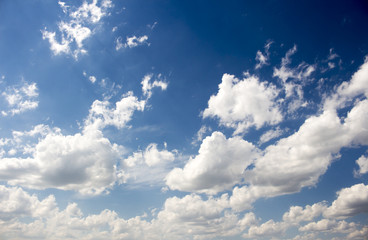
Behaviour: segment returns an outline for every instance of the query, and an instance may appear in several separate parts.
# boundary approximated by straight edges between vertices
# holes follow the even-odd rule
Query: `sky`
[[[189,1],[93,0],[58,1],[40,0],[0,0],[0,239],[161,239],[197,239],[287,239],[291,240],[314,239],[368,239],[368,30],[368,5],[366,1],[270,0]]]

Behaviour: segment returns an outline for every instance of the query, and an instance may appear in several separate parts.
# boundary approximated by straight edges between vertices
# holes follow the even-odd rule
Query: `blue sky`
[[[368,220],[368,34],[364,25],[368,20],[368,4],[364,1],[178,1],[88,0],[84,1],[4,0],[0,2],[0,200],[0,239],[336,239],[368,239]]]

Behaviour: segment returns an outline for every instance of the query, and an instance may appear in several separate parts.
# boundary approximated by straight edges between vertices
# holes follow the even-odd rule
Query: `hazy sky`
[[[368,4],[364,1],[275,0],[251,1],[87,0],[83,1],[15,0],[0,0],[0,239],[161,239],[232,239],[368,239]]]

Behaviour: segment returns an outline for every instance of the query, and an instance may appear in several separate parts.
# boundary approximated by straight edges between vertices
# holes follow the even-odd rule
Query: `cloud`
[[[161,80],[162,76],[161,74],[158,74],[157,78],[151,83],[151,81],[153,78],[153,74],[146,74],[142,80],[141,82],[143,95],[144,95],[148,98],[147,99],[151,97],[152,95],[152,89],[156,87],[161,89],[163,91],[167,89],[168,83],[164,81]]]
[[[368,213],[368,186],[363,184],[356,184],[349,188],[345,188],[341,190],[337,193],[338,197],[332,204],[324,213],[324,217],[342,219],[356,215],[362,213]]]
[[[354,222],[350,223],[349,223],[345,221],[339,221],[326,219],[322,219],[321,221],[315,222],[310,223],[304,226],[299,228],[299,231],[309,231],[318,232],[320,231],[336,233],[347,233],[351,232],[355,230],[357,226]]]
[[[110,102],[106,100],[103,101],[97,100],[94,101],[89,111],[89,115],[85,121],[85,129],[93,128],[96,129],[100,129],[104,128],[109,125],[114,126],[119,129],[125,127],[127,123],[131,120],[132,116],[135,111],[143,111],[146,104],[146,100],[139,100],[132,92],[128,92],[122,96],[121,100],[115,103],[115,108],[110,108]]]
[[[338,155],[341,148],[346,147],[360,145],[367,145],[368,141],[368,129],[365,123],[368,122],[368,99],[361,99],[354,102],[352,107],[345,118],[339,118],[336,107],[342,106],[347,106],[351,99],[361,94],[366,92],[366,88],[360,89],[357,87],[362,85],[367,72],[368,66],[366,61],[353,76],[350,83],[343,83],[337,88],[337,92],[331,97],[325,100],[323,112],[318,116],[309,117],[302,125],[297,132],[285,138],[281,139],[275,144],[267,147],[264,151],[263,155],[254,162],[254,168],[247,170],[244,174],[244,181],[250,185],[239,187],[235,187],[230,201],[234,209],[243,210],[250,207],[250,203],[262,197],[270,197],[298,192],[304,187],[313,186],[318,182],[319,177],[325,173],[331,163]]]
[[[279,128],[281,127],[277,127],[277,128],[273,130],[273,129],[270,130],[262,134],[259,140],[259,143],[262,144],[267,142],[282,135],[285,132]]]
[[[203,112],[203,118],[211,117],[215,117],[219,119],[221,125],[235,129],[234,134],[242,133],[250,127],[255,126],[257,129],[266,124],[274,125],[280,122],[283,118],[278,105],[275,101],[279,93],[275,86],[264,82],[260,82],[258,78],[254,76],[249,76],[240,81],[232,75],[224,74],[217,94],[211,96],[208,102],[208,107]]]
[[[22,189],[18,187],[7,187],[0,184],[0,220],[7,221],[11,220],[11,219],[29,216],[34,218],[41,217],[50,216],[56,209],[56,203],[54,195],[50,195],[42,201],[38,200],[37,195],[30,195]]]
[[[39,94],[38,91],[37,84],[35,83],[30,83],[24,82],[22,86],[18,87],[8,87],[2,94],[8,104],[8,108],[10,108],[6,111],[2,111],[2,116],[6,116],[9,114],[13,116],[17,114],[23,113],[23,112],[34,109],[38,107],[38,102],[37,98]]]
[[[357,165],[359,166],[359,170],[357,172],[356,170],[356,175],[362,175],[368,172],[368,158],[363,155],[357,160],[356,161]]]
[[[119,158],[119,150],[118,146],[110,143],[109,140],[103,137],[101,131],[87,131],[82,134],[68,135],[63,135],[59,133],[51,133],[37,143],[34,152],[31,157],[25,158],[3,158],[0,162],[0,179],[7,182],[11,185],[18,185],[34,189],[40,189],[53,188],[65,190],[73,190],[85,195],[97,195],[107,191],[114,185],[117,179],[116,164]]]
[[[284,83],[286,83],[288,79],[293,79],[302,80],[307,78],[311,76],[311,74],[315,71],[315,67],[312,65],[307,64],[303,62],[298,65],[298,66],[294,68],[290,68],[288,64],[291,64],[291,56],[295,54],[297,52],[297,48],[295,44],[290,50],[288,50],[285,56],[282,60],[280,68],[274,67],[273,77],[277,77],[281,79]]]
[[[255,69],[259,69],[265,65],[266,65],[270,64],[268,62],[270,53],[269,52],[270,47],[273,42],[272,41],[268,41],[264,48],[265,49],[265,53],[260,52],[262,51],[257,51],[256,57],[255,59],[258,63],[256,64]]]
[[[255,147],[250,143],[238,137],[231,138],[227,139],[221,132],[213,132],[211,136],[206,137],[203,141],[198,152],[198,155],[190,159],[183,168],[175,168],[166,176],[166,183],[171,189],[192,192],[202,192],[210,194],[214,194],[230,188],[235,184],[240,182],[243,176],[244,171],[248,166],[252,164],[257,154]]]
[[[61,53],[72,55],[76,60],[79,55],[88,53],[84,46],[83,42],[94,34],[96,26],[104,16],[108,15],[108,11],[112,6],[112,2],[109,0],[102,0],[99,5],[97,0],[93,0],[90,4],[85,0],[80,7],[74,10],[63,2],[59,1],[59,4],[64,13],[68,15],[69,19],[68,21],[62,21],[58,22],[59,35],[54,32],[47,31],[46,27],[42,32],[43,39],[49,40],[50,46],[50,50],[56,55],[63,54]]]
[[[41,124],[34,126],[32,130],[26,131],[18,131],[12,130],[12,138],[0,138],[0,147],[4,152],[8,152],[7,156],[10,156],[21,153],[20,154],[29,156],[33,154],[35,150],[35,140],[40,139],[38,138],[43,138],[49,134],[54,133],[60,133],[61,129],[55,128],[51,129],[48,125]],[[12,154],[8,153],[12,150]]]
[[[135,36],[129,37],[126,38],[126,42],[124,43],[122,42],[122,38],[120,37],[119,36],[116,40],[116,51],[120,50],[122,48],[133,48],[142,45],[146,44],[149,45],[148,41],[147,43],[148,37],[147,35],[144,35],[140,37]]]
[[[121,161],[120,167],[122,170],[122,175],[125,182],[129,183],[129,186],[146,185],[146,186],[163,185],[165,177],[172,168],[173,161],[177,158],[177,151],[175,150],[169,151],[165,149],[161,150],[157,149],[157,144],[151,142],[144,151],[139,151],[135,152],[127,158]]]
[[[244,239],[245,238],[248,239],[252,239],[260,237],[266,237],[264,236],[272,237],[279,236],[284,234],[287,228],[286,224],[282,222],[275,222],[272,220],[270,220],[265,223],[259,226],[254,225],[249,228],[248,233],[242,235]]]
[[[207,132],[211,132],[212,131],[211,127],[209,127],[204,125],[197,131],[199,132],[197,132],[195,137],[193,137],[192,145],[197,145],[200,141],[201,143],[204,137]]]
[[[288,222],[292,224],[297,224],[301,222],[304,222],[311,221],[316,218],[322,215],[323,212],[327,209],[327,205],[326,202],[320,202],[322,203],[317,203],[312,205],[308,205],[303,208],[303,207],[298,206],[294,206],[290,207],[289,211],[285,213],[284,212],[283,219],[284,222]]]

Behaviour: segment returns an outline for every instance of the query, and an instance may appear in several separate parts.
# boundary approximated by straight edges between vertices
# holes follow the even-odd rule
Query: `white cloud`
[[[203,112],[203,118],[212,117],[216,117],[220,119],[220,124],[235,129],[235,134],[242,133],[252,126],[259,128],[266,124],[273,125],[279,123],[283,118],[278,105],[275,101],[279,92],[273,84],[267,84],[264,82],[260,82],[258,78],[254,76],[249,76],[241,81],[232,75],[224,74],[222,78],[222,82],[219,86],[219,90],[217,94],[211,96],[208,102],[208,107]]]
[[[134,96],[132,92],[128,92],[127,94],[123,95],[122,99],[115,104],[115,108],[110,108],[110,102],[106,100],[103,101],[97,100],[94,101],[89,111],[89,115],[85,122],[85,128],[87,129],[92,128],[97,129],[101,129],[109,125],[117,127],[119,129],[125,127],[127,123],[131,120],[132,116],[135,111],[143,111],[146,103],[146,101],[142,100],[138,100],[137,96]]]
[[[341,219],[349,217],[356,215],[360,213],[368,213],[368,186],[363,184],[356,184],[349,188],[345,188],[341,190],[337,193],[338,197],[332,204],[324,213],[324,217],[333,218]]]
[[[303,208],[299,206],[291,206],[288,212],[284,213],[283,218],[283,222],[288,222],[292,224],[297,224],[301,222],[311,221],[316,218],[322,215],[322,214],[327,208],[326,202],[320,202],[322,203],[317,203],[312,205],[308,205]]]
[[[201,127],[196,134],[197,135],[193,138],[192,145],[195,145],[202,141],[204,137],[207,132],[211,132],[212,131],[211,127],[209,127],[204,125],[202,126]]]
[[[353,222],[349,223],[345,221],[339,221],[326,219],[322,219],[321,221],[315,222],[310,223],[304,226],[299,228],[299,231],[312,231],[316,232],[320,231],[338,233],[348,233],[356,230],[357,225]]]
[[[255,161],[253,169],[245,172],[245,181],[250,183],[250,187],[242,187],[243,191],[235,188],[233,193],[234,203],[237,207],[248,206],[249,202],[255,201],[258,197],[268,197],[297,192],[303,187],[315,185],[322,174],[324,174],[334,157],[339,152],[342,147],[352,144],[367,144],[368,131],[364,131],[364,122],[368,122],[368,100],[364,100],[356,104],[342,124],[335,111],[325,111],[319,116],[309,117],[296,133],[286,138],[281,139],[277,143],[266,148],[263,156]]]
[[[287,228],[287,224],[283,222],[275,222],[272,220],[270,220],[265,223],[259,226],[254,225],[249,228],[248,233],[244,234],[243,235],[244,238],[248,239],[252,239],[260,237],[274,237],[279,236],[284,234]]]
[[[153,74],[146,74],[142,80],[141,83],[142,87],[142,91],[144,95],[148,98],[150,98],[152,95],[152,89],[156,87],[161,88],[163,91],[167,89],[168,83],[164,81],[161,80],[162,76],[160,73],[155,80],[151,83],[151,81],[153,78]]]
[[[89,79],[91,83],[95,83],[96,81],[97,80],[95,76],[89,76]]]
[[[231,138],[227,139],[221,132],[213,132],[212,135],[204,139],[201,145],[197,156],[190,158],[184,168],[175,168],[167,175],[166,180],[167,185],[173,190],[177,190],[195,192],[202,192],[212,194],[229,189],[235,184],[240,182],[243,176],[244,171],[248,166],[252,164],[257,154],[255,147],[250,143],[238,137]]]
[[[273,42],[271,41],[270,41],[265,45],[264,50],[265,48],[265,53],[260,52],[262,51],[257,51],[256,57],[255,59],[258,63],[256,64],[255,69],[260,69],[262,66],[270,64],[268,62],[270,53],[269,52],[270,47]]]
[[[285,132],[279,128],[281,127],[277,127],[276,129],[272,129],[262,134],[259,140],[259,143],[262,144],[267,142],[282,135]]]
[[[38,89],[36,83],[31,83],[29,84],[25,82],[22,86],[18,87],[8,87],[2,94],[8,104],[9,109],[6,111],[2,111],[2,115],[6,116],[9,114],[13,116],[14,115],[22,113],[26,111],[34,109],[38,107],[38,99],[37,101],[38,93]]]
[[[120,50],[122,48],[133,48],[142,45],[146,44],[149,45],[148,40],[148,36],[146,35],[144,35],[140,37],[135,36],[129,37],[126,38],[126,42],[124,43],[122,42],[122,38],[120,37],[119,36],[116,40],[116,51]]]
[[[47,39],[49,41],[51,50],[56,56],[63,53],[72,55],[76,60],[79,55],[88,53],[84,47],[83,42],[94,34],[96,25],[100,22],[101,18],[108,15],[108,11],[112,6],[112,2],[109,0],[104,0],[98,5],[98,0],[93,0],[90,4],[85,0],[80,7],[74,10],[63,2],[58,1],[60,6],[63,10],[64,14],[68,14],[69,20],[67,21],[62,21],[58,22],[59,33],[57,38],[56,32],[51,32],[46,29],[42,30],[43,39]]]
[[[165,177],[172,168],[172,163],[176,158],[177,152],[176,150],[170,151],[166,150],[166,145],[164,150],[160,150],[157,148],[157,144],[151,142],[144,151],[139,151],[135,152],[130,156],[122,161],[121,160],[122,175],[124,182],[128,182],[129,186],[145,185],[149,186],[158,185],[163,185]]]
[[[105,192],[114,185],[117,179],[116,164],[119,158],[119,147],[110,143],[109,140],[103,137],[101,131],[86,131],[82,134],[68,135],[64,136],[59,133],[51,133],[38,142],[31,157],[25,158],[3,158],[0,162],[0,179],[7,182],[11,185],[18,185],[34,189],[55,188],[65,190],[74,190],[79,192],[84,195],[96,195]]]
[[[359,170],[355,174],[362,175],[368,172],[368,158],[362,155],[358,160],[356,160],[357,165],[359,166]]]
[[[32,238],[43,239],[140,239],[210,239],[221,236],[226,237],[236,235],[256,222],[255,216],[252,212],[241,216],[227,210],[229,197],[225,194],[218,198],[209,198],[205,201],[198,195],[187,195],[182,198],[174,197],[166,199],[163,209],[157,213],[153,212],[151,221],[145,220],[147,214],[127,219],[120,218],[116,212],[106,209],[96,214],[84,215],[76,203],[69,203],[64,210],[59,210],[52,195],[41,201],[34,195],[30,195],[19,188],[12,188],[0,187],[0,218],[5,211],[7,217],[0,219],[0,236],[4,239],[27,239]],[[17,200],[18,205],[14,205],[13,200]],[[20,220],[27,218],[26,222]]]
[[[280,68],[278,68],[274,67],[273,77],[279,77],[285,84],[288,79],[293,79],[302,80],[308,78],[315,71],[315,67],[312,65],[307,64],[302,62],[298,66],[294,68],[290,68],[289,65],[291,62],[291,56],[295,54],[297,50],[297,48],[295,44],[292,49],[288,50],[288,51],[285,56],[282,60]]]
[[[26,216],[35,217],[41,217],[50,216],[56,209],[56,204],[54,195],[49,195],[48,197],[41,201],[38,200],[37,196],[29,194],[18,187],[7,187],[0,184],[0,221],[8,221],[15,218],[26,217]]]

